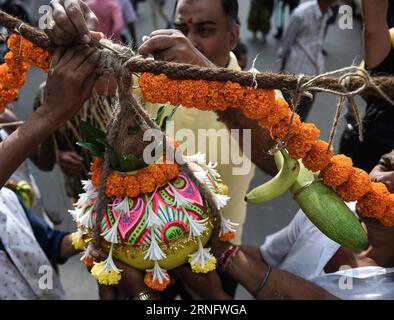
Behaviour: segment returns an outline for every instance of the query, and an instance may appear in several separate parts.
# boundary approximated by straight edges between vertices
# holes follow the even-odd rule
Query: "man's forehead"
[[[208,23],[217,23],[226,18],[221,4],[221,0],[180,0],[178,3],[175,14],[175,17],[177,21],[190,24]]]

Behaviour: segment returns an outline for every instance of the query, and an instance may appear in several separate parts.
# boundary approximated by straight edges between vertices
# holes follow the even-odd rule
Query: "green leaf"
[[[161,130],[164,132],[166,131],[167,127],[167,122],[172,120],[172,119],[179,107],[175,107],[168,116],[165,117],[161,126]]]
[[[158,111],[156,117],[155,122],[159,127],[161,122],[161,121],[163,117],[165,110],[165,106],[161,106]]]
[[[119,166],[120,164],[120,170],[124,172],[128,172],[138,170],[142,168],[147,167],[147,164],[142,160],[133,155],[124,155],[120,157],[120,161]]]
[[[87,142],[77,142],[77,145],[88,150],[89,150],[93,157],[103,157],[103,153],[95,144]]]
[[[95,142],[99,139],[106,139],[106,135],[105,132],[101,131],[101,130],[93,126],[89,123],[85,121],[82,121],[80,125],[80,129],[86,141],[92,143],[97,143]]]

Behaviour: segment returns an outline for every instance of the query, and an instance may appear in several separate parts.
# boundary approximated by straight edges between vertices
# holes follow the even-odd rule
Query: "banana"
[[[291,158],[288,153],[285,149],[281,149],[276,152],[274,156],[276,164],[279,170],[278,174],[273,178],[271,180],[249,192],[245,197],[245,201],[252,203],[262,203],[273,199],[279,196],[288,190],[295,182],[298,176],[300,169],[300,165],[298,161]]]
[[[361,250],[366,248],[368,244],[368,239],[367,234],[356,217],[348,207],[332,188],[327,187],[318,177],[301,165],[300,173],[295,183],[290,189],[294,196],[294,198],[300,207],[313,224],[329,238],[345,247],[355,250]]]
[[[35,195],[32,187],[28,182],[24,181],[21,181],[17,183],[17,184],[15,192],[19,195],[23,203],[27,208],[31,208],[33,206]]]

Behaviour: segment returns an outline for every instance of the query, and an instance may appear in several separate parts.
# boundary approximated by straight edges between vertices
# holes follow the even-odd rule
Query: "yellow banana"
[[[28,182],[24,181],[21,181],[17,183],[15,192],[19,195],[23,203],[27,208],[31,208],[33,206],[35,195],[32,187]]]
[[[300,170],[300,165],[298,161],[290,157],[288,153],[285,149],[281,149],[274,154],[275,161],[279,170],[278,174],[272,179],[264,184],[254,189],[247,194],[245,198],[246,201],[252,203],[262,203],[273,199],[279,196],[285,192],[293,185],[297,178]]]

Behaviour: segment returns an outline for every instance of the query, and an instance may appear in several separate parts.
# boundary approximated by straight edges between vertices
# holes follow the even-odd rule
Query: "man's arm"
[[[251,152],[252,162],[256,165],[263,171],[270,175],[274,175],[278,172],[273,157],[269,154],[269,150],[273,147],[274,143],[270,136],[269,132],[259,126],[257,121],[249,119],[239,110],[229,109],[223,112],[218,112],[219,120],[226,124],[229,129],[250,129],[252,137],[251,142]],[[243,137],[241,136],[239,141],[241,150],[243,150]],[[241,131],[242,136],[242,130]]]
[[[367,0],[363,0],[364,37],[365,62],[368,69],[372,69],[376,67],[381,63],[382,63],[389,53],[392,47],[387,21],[388,1],[386,0],[379,0],[373,1]]]
[[[47,85],[45,91],[44,103],[38,110],[34,112],[27,122],[20,127],[14,132],[4,141],[0,143],[0,187],[2,187],[11,175],[27,157],[33,153],[39,145],[55,131],[65,124],[67,120],[75,115],[89,96],[99,75],[99,71],[96,70],[100,58],[100,54],[96,49],[83,46],[66,49],[56,49],[52,58],[52,67],[49,73]]]
[[[34,150],[34,151],[29,157],[38,168],[44,171],[51,171],[56,159],[54,142],[52,135],[48,138]],[[6,112],[0,115],[0,123],[11,123],[19,121],[18,117],[12,112],[10,110],[6,110]],[[17,126],[12,126],[5,129],[10,136],[17,128]]]
[[[276,300],[289,299],[304,300],[311,299],[315,300],[332,299],[337,299],[326,291],[311,282],[298,277],[290,273],[280,270],[273,267],[263,289],[257,293],[257,299],[272,299]],[[241,247],[239,251],[235,256],[233,261],[226,271],[234,280],[241,284],[251,293],[255,293],[268,270],[268,266],[258,255],[258,248],[254,250],[250,247],[245,248]],[[217,258],[231,245],[228,243],[223,243],[216,241],[212,243],[212,250]]]

